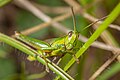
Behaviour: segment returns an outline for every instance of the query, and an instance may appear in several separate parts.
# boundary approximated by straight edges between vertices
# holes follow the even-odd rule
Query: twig
[[[17,5],[20,5],[20,7],[23,7],[30,11],[31,13],[33,13],[35,16],[37,16],[39,19],[42,19],[43,21],[48,22],[51,21],[52,19],[48,16],[44,14],[43,12],[39,10],[38,8],[36,8],[35,6],[31,4],[28,0],[15,0],[16,3]],[[67,32],[68,30],[64,26],[56,22],[52,24],[54,28],[54,27],[62,31]],[[20,4],[22,4],[20,5]],[[18,3],[19,3],[19,4]],[[21,6],[22,5],[22,6]]]
[[[83,16],[87,19],[92,22],[95,22],[97,19],[98,21],[98,19],[86,13],[84,13]],[[109,27],[117,30],[120,31],[120,26],[114,24],[110,24]],[[95,23],[98,24],[102,24],[102,21],[97,22],[99,23]]]
[[[113,43],[114,42],[110,39],[109,34],[109,32],[108,31],[104,31],[101,35],[101,36],[106,43],[110,45],[118,47],[118,45]],[[97,20],[97,19],[90,15],[84,12],[83,15],[85,17],[89,20],[93,21]],[[112,25],[108,25],[112,28],[120,31],[120,26],[111,24]],[[101,22],[103,21],[99,21],[97,25],[96,23],[97,26],[95,27],[93,27],[95,30],[96,28],[98,25],[99,24],[103,23]],[[111,51],[114,53],[112,54],[116,54],[116,50]],[[120,55],[118,58],[117,56],[117,58],[120,63]],[[77,3],[76,2],[76,4],[77,4]]]
[[[117,57],[120,55],[120,53],[116,53],[113,57],[109,58],[98,70],[88,79],[91,80],[95,80],[97,77],[98,76],[111,64],[116,58]]]
[[[93,42],[92,46],[95,47],[99,48],[110,51],[117,50],[115,51],[120,52],[120,48],[114,47],[110,45],[108,45],[98,41],[94,41],[96,42]],[[83,41],[81,42],[85,42],[89,39],[83,36],[81,34],[79,40]]]
[[[119,47],[119,46],[114,40],[114,38],[112,38],[110,32],[106,30],[107,31],[105,31],[100,35],[104,42],[108,44],[109,45],[117,47]],[[112,53],[113,51],[113,54],[116,54],[117,51],[113,49]],[[120,63],[120,57],[119,59],[120,55],[118,58],[117,56],[117,59]],[[96,29],[97,27],[97,25],[93,25],[96,26],[92,28]]]
[[[43,18],[46,18],[44,20],[46,20],[49,21],[49,18],[47,16],[45,17],[46,16],[41,13],[42,12],[30,3],[30,4],[29,3],[26,4],[26,2],[28,2],[28,1],[25,1],[25,4],[24,1],[21,0],[16,0],[16,1],[14,1],[16,5],[17,4],[18,6],[25,8],[26,8],[20,5],[24,5],[25,6],[25,5],[28,5],[28,6],[25,7],[39,18],[43,19]],[[99,20],[96,18],[90,15],[88,13],[84,12],[84,10],[73,0],[73,1],[71,0],[70,3],[69,0],[67,1],[67,0],[64,1],[69,2],[70,5],[75,7],[75,10],[79,10],[81,15],[82,14],[86,19],[90,20],[91,22],[95,22],[95,21]],[[109,27],[120,31],[120,26],[117,25],[114,25],[114,24],[109,25]],[[102,21],[100,21],[97,24],[101,24],[102,23]],[[29,7],[29,5],[32,5],[32,7]],[[43,18],[41,17],[44,16]],[[21,2],[19,3],[19,1]],[[42,14],[41,16],[40,14]],[[40,14],[37,13],[40,13]],[[36,9],[34,10],[34,9]],[[28,7],[28,8],[27,7]],[[66,17],[67,18],[67,17]]]
[[[46,13],[59,14],[61,14],[69,12],[69,7],[64,7],[60,6],[52,7],[39,4],[38,4],[34,2],[32,2],[33,4],[41,10]]]
[[[20,32],[26,35],[31,34],[43,28],[47,27],[53,23],[56,22],[64,20],[66,18],[70,17],[72,15],[69,13],[65,13],[67,14],[63,14],[59,16],[52,19],[51,21],[42,23],[36,26],[34,26],[31,28],[27,29],[23,31]],[[68,30],[68,29],[67,28],[67,30]],[[66,32],[65,31],[65,33],[66,33]],[[13,36],[14,36],[14,35],[13,34]]]

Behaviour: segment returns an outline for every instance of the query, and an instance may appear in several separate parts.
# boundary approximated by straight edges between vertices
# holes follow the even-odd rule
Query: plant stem
[[[110,70],[108,70],[104,71],[102,75],[101,75],[95,80],[106,80],[110,79],[110,77],[114,75],[120,71],[120,63],[118,62],[115,63],[110,66]]]
[[[76,57],[79,58],[89,47],[100,35],[109,25],[111,23],[112,23],[119,14],[120,12],[120,2],[116,7],[110,14],[106,20],[105,18],[105,20],[93,34],[88,40],[80,49],[76,54]],[[64,68],[64,71],[66,71],[72,66],[75,61],[75,60],[73,57]],[[56,77],[56,79],[54,80],[57,80],[61,77]]]
[[[5,35],[1,33],[0,34],[0,39],[1,41],[6,43],[7,44],[8,44],[13,47],[16,48],[25,53],[28,55],[32,56],[32,57],[36,58],[37,61],[41,62],[42,64],[46,65],[46,63],[44,59],[37,55],[37,58],[36,56],[36,54],[40,54],[39,53],[26,45],[16,40]],[[60,68],[58,66],[51,62],[47,59],[47,60],[49,63],[48,62],[48,67],[58,75],[61,76],[62,79],[67,80],[74,80],[74,79]]]

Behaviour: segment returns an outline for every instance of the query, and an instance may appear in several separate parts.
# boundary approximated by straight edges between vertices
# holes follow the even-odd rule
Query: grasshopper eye
[[[73,33],[71,30],[68,34],[69,37],[71,37]]]

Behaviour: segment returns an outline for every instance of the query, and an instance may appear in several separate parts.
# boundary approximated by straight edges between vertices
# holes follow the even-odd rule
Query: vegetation
[[[60,79],[69,80],[109,80],[107,79],[114,80],[118,80],[120,74],[118,72],[120,71],[120,67],[119,60],[120,62],[119,51],[120,51],[119,44],[119,33],[120,29],[118,25],[119,25],[120,3],[117,1],[109,0],[94,1],[96,0],[77,0],[79,1],[71,0],[52,0],[49,2],[46,0],[0,0],[0,5],[1,9],[0,14],[0,23],[1,21],[0,28],[0,80],[34,80],[38,79],[47,80],[62,80]],[[67,54],[66,54],[62,57],[60,62],[57,66],[57,61],[59,61],[60,60],[59,56],[58,56],[56,61],[52,62],[52,61],[54,57],[49,57],[45,60],[44,58],[40,56],[36,56],[36,54],[39,54],[37,50],[23,42],[15,38],[15,31],[20,31],[22,34],[27,35],[34,38],[49,42],[51,38],[61,37],[68,34],[66,34],[69,30],[73,30],[74,26],[73,24],[71,11],[70,7],[72,6],[73,8],[75,13],[76,27],[77,30],[80,34],[79,38],[80,42],[80,50],[79,50],[75,53],[77,58],[79,58],[79,64],[76,63],[74,57],[73,59],[71,55]],[[37,59],[34,61],[29,61],[27,58],[29,55],[35,58]],[[45,64],[46,66],[47,64],[51,71],[46,73],[45,68]],[[86,26],[90,24],[89,28]],[[47,59],[48,65],[46,62]]]

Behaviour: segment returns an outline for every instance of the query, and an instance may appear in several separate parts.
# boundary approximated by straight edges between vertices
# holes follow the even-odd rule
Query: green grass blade
[[[5,43],[10,45],[11,46],[18,49],[23,52],[27,54],[28,55],[32,55],[30,56],[34,57],[40,62],[45,65],[46,65],[46,63],[44,59],[38,56],[37,55],[37,59],[35,54],[39,54],[40,53],[36,53],[38,52],[34,50],[22,43],[16,40],[5,35],[1,33],[0,34],[0,40]],[[61,76],[62,79],[67,80],[74,80],[74,79],[60,68],[56,65],[53,63],[52,64],[49,60],[50,63],[48,63],[49,68],[53,71],[58,75]]]
[[[1,7],[7,4],[13,0],[0,0],[0,7]]]
[[[106,20],[105,18],[105,20],[93,34],[88,40],[82,47],[83,48],[79,48],[81,49],[76,53],[76,57],[79,58],[89,47],[100,35],[108,26],[108,25],[114,21],[119,14],[120,12],[120,2],[110,14]],[[72,66],[75,61],[75,60],[73,57],[69,62],[64,68],[64,71],[66,71]],[[58,76],[55,80],[59,79],[59,78]]]

